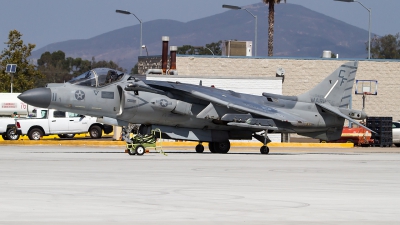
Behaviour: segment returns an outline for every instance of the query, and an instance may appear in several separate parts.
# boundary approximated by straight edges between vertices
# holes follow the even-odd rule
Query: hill
[[[334,53],[338,53],[341,58],[366,58],[367,54],[365,43],[368,38],[368,31],[359,28],[311,10],[299,5],[286,3],[275,5],[274,57],[320,57],[323,50],[330,50]],[[187,44],[195,46],[200,46],[221,40],[254,40],[254,18],[243,10],[229,10],[223,13],[185,23],[172,20],[155,20],[143,23],[143,42],[147,47],[150,55],[161,55],[161,36],[170,36],[170,45],[181,46]],[[61,50],[68,56],[75,58],[79,57],[90,60],[93,56],[97,60],[112,60],[128,70],[134,66],[140,51],[140,24],[104,33],[89,39],[79,40],[72,40],[50,44],[33,52],[32,58],[40,58],[41,54],[47,51],[51,52]],[[262,3],[258,3],[245,7],[258,17],[258,57],[267,57],[268,47],[268,6]],[[147,52],[143,50],[143,56]]]

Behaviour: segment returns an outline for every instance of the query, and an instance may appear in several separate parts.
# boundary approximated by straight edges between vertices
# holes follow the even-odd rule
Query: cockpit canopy
[[[75,85],[86,86],[97,87],[101,87],[106,86],[119,80],[124,76],[124,73],[120,71],[112,69],[106,68],[97,68],[88,71],[76,77],[67,82]]]

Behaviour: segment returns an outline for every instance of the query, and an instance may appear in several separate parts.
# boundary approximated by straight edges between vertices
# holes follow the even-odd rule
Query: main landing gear
[[[208,146],[211,153],[220,153],[224,154],[229,152],[230,148],[230,144],[229,139],[228,141],[222,142],[209,142]],[[195,148],[197,153],[201,153],[204,151],[204,147],[201,142]]]
[[[216,153],[225,154],[229,152],[230,148],[230,143],[228,139],[227,141],[223,142],[209,142],[208,145],[209,149],[211,153]],[[260,149],[260,153],[263,154],[269,154],[269,147],[266,145],[271,142],[271,141],[267,135],[268,131],[265,131],[264,135],[254,134],[252,136],[264,144],[263,145]],[[203,153],[204,151],[204,147],[202,143],[200,141],[198,145],[196,145],[195,149],[197,153]]]

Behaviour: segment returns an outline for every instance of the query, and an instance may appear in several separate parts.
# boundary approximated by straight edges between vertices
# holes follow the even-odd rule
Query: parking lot
[[[48,223],[95,224],[122,223],[167,224],[263,224],[269,221],[275,224],[383,224],[398,224],[400,217],[398,211],[400,207],[399,174],[400,152],[395,148],[310,149],[282,148],[271,149],[270,155],[260,155],[257,148],[234,148],[229,154],[197,154],[192,150],[167,148],[168,157],[153,151],[142,156],[128,156],[121,147],[75,147],[53,146],[1,146],[0,155],[0,223],[12,223],[39,224]]]

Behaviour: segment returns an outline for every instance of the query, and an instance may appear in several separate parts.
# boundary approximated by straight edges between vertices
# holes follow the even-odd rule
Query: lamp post
[[[147,57],[148,55],[148,53],[147,46],[145,45],[140,46],[143,48],[141,49],[146,49]]]
[[[142,56],[142,21],[134,14],[128,11],[122,10],[116,10],[116,13],[119,13],[128,15],[130,14],[135,16],[140,23],[140,49],[139,47],[140,51],[140,56]]]
[[[358,3],[363,7],[369,12],[369,26],[368,31],[369,29],[368,47],[368,59],[370,59],[370,54],[371,56],[370,52],[371,46],[371,8],[368,8],[365,6],[360,2],[356,0],[336,0],[334,1],[349,2],[356,2]]]
[[[252,13],[245,8],[239,7],[240,6],[226,5],[222,5],[223,8],[226,8],[236,10],[243,9],[245,10],[255,18],[255,39],[254,46],[255,54],[253,55],[257,56],[257,16]]]

